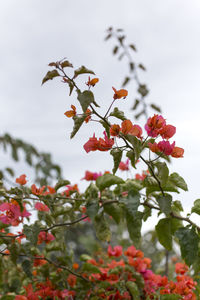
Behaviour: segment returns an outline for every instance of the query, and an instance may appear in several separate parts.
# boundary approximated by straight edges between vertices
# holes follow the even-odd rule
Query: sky
[[[100,80],[94,90],[102,111],[105,111],[113,96],[112,85],[119,89],[127,69],[126,61],[119,62],[112,55],[114,41],[104,42],[105,30],[110,26],[124,29],[128,40],[136,45],[138,51],[134,55],[134,60],[143,63],[147,69],[146,73],[140,75],[150,90],[148,101],[160,105],[168,123],[177,127],[177,132],[175,137],[176,145],[185,149],[184,159],[174,159],[169,170],[177,172],[184,177],[189,187],[189,192],[176,195],[177,199],[183,201],[184,206],[189,210],[194,200],[200,197],[199,186],[199,173],[200,165],[199,152],[200,146],[199,129],[200,93],[200,2],[196,0],[141,1],[129,0],[120,1],[114,0],[91,1],[45,0],[9,0],[0,2],[0,47],[1,51],[0,62],[0,135],[9,132],[12,136],[20,138],[35,145],[40,151],[51,152],[54,161],[63,167],[64,176],[73,183],[79,182],[84,175],[85,170],[96,171],[112,170],[112,160],[107,153],[85,153],[82,146],[95,131],[98,137],[102,135],[102,128],[93,124],[84,125],[74,139],[69,138],[73,124],[72,120],[65,117],[64,112],[69,109],[71,104],[77,105],[76,95],[69,97],[67,87],[58,80],[51,81],[41,87],[41,82],[47,71],[49,62],[59,60],[65,57],[76,67],[84,65],[93,70]],[[130,109],[133,103],[134,94],[129,93],[129,97],[119,103],[119,108],[126,111],[126,115],[133,119],[133,114]],[[1,151],[1,158],[0,167],[7,162]],[[24,164],[18,164],[17,168],[20,174],[25,172],[21,168]],[[139,125],[145,125],[142,119]],[[83,83],[88,78],[83,76]]]

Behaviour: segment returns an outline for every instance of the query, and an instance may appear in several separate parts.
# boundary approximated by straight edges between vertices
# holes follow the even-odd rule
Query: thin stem
[[[116,99],[114,99],[110,105],[104,117],[105,118],[106,118],[110,110]]]

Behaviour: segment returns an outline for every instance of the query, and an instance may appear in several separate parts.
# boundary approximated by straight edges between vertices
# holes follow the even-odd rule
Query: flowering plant
[[[184,149],[169,141],[174,137],[176,130],[175,126],[167,123],[162,115],[156,114],[148,118],[144,128],[126,118],[124,112],[119,110],[116,104],[120,101],[127,101],[128,90],[112,88],[112,100],[102,116],[98,110],[100,104],[96,102],[92,89],[99,83],[99,79],[89,77],[86,83],[86,89],[80,90],[76,79],[84,74],[96,75],[92,71],[83,66],[73,71],[73,75],[69,76],[66,70],[74,68],[72,64],[66,60],[52,62],[48,65],[54,70],[48,71],[42,82],[42,84],[57,77],[61,78],[63,83],[69,86],[70,96],[75,90],[80,109],[73,104],[64,114],[74,122],[71,138],[75,136],[84,124],[88,127],[94,121],[104,128],[102,137],[97,138],[95,133],[82,146],[88,155],[95,151],[109,152],[113,159],[113,167],[112,172],[101,173],[86,171],[84,179],[91,182],[84,192],[80,192],[77,184],[72,184],[67,180],[60,179],[56,184],[39,186],[35,184],[29,185],[29,179],[24,173],[16,179],[16,187],[9,187],[3,179],[0,183],[0,211],[1,279],[2,283],[0,288],[2,299],[30,300],[47,299],[183,299],[199,299],[198,276],[200,270],[199,257],[200,227],[189,218],[192,213],[200,214],[200,199],[195,201],[190,214],[185,216],[180,201],[174,200],[173,195],[181,190],[188,191],[187,185],[183,178],[176,172],[170,173],[168,166],[169,157],[183,159]],[[186,264],[176,264],[176,281],[172,281],[165,276],[155,275],[150,269],[150,259],[145,257],[141,251],[136,249],[140,247],[142,224],[148,220],[154,210],[159,213],[155,228],[157,237],[161,245],[168,251],[172,251],[174,241],[179,242],[182,258]],[[123,252],[121,245],[113,247],[109,244],[107,254],[97,252],[95,259],[86,255],[78,257],[79,262],[74,262],[73,255],[69,250],[68,235],[69,228],[81,223],[90,223],[94,229],[96,237],[102,244],[104,248],[112,241],[112,225],[124,224],[134,245]],[[128,171],[132,168],[136,169],[139,159],[144,165],[146,171],[126,180],[116,175],[117,170]],[[196,280],[185,274],[190,266]],[[37,211],[37,219],[32,218],[32,210]],[[126,161],[122,162],[125,154]]]

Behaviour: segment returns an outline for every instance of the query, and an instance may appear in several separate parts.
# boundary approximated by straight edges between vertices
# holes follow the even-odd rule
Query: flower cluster
[[[142,128],[138,125],[132,123],[131,120],[127,120],[129,119],[125,120],[121,123],[121,127],[117,124],[115,124],[111,125],[110,130],[111,137],[112,136],[119,136],[120,132],[121,133],[125,135],[129,134],[130,135],[137,136],[135,137],[141,138],[142,136]]]
[[[142,251],[135,248],[133,245],[129,247],[124,252],[121,246],[117,246],[113,247],[109,245],[106,255],[99,256],[95,259],[91,259],[87,260],[87,265],[91,265],[88,271],[84,271],[83,275],[85,279],[91,281],[93,288],[88,285],[88,290],[85,289],[85,295],[84,299],[88,300],[95,295],[99,297],[98,299],[105,299],[109,300],[114,299],[127,299],[131,300],[134,292],[134,296],[137,295],[137,299],[153,299],[158,300],[161,295],[174,295],[181,296],[182,300],[196,300],[195,290],[196,282],[189,276],[185,274],[188,272],[188,266],[183,263],[177,263],[175,266],[175,270],[176,276],[174,280],[170,280],[165,276],[157,275],[151,271],[151,261],[149,258],[145,257]],[[69,274],[66,279],[68,285],[68,289],[62,289],[58,288],[48,279],[44,282],[30,284],[24,287],[25,291],[25,295],[17,295],[14,300],[24,300],[32,299],[36,300],[47,297],[57,297],[57,299],[69,299],[71,300],[79,298],[80,284],[84,284],[84,281],[79,282],[78,278],[73,274]],[[35,261],[34,265],[36,268],[46,262],[38,257]],[[78,264],[74,263],[72,267],[75,271],[80,268]],[[37,270],[34,270],[34,276],[37,276]],[[102,283],[105,282],[104,289]],[[62,271],[58,269],[57,272]]]
[[[163,140],[157,143],[156,142],[152,143],[148,143],[149,148],[151,151],[156,153],[159,152],[163,153],[165,155],[170,155],[173,157],[178,158],[183,157],[184,151],[184,149],[175,146],[175,142],[171,143],[167,140],[174,136],[176,129],[177,128],[172,125],[167,125],[165,119],[160,115],[156,115],[156,114],[152,117],[148,118],[145,128],[147,132],[148,136],[150,136],[154,138],[156,138],[160,135],[163,139]]]
[[[109,139],[105,131],[103,132],[104,136],[104,139],[100,138],[99,137],[99,141],[95,136],[95,134],[94,133],[93,137],[88,140],[89,141],[85,143],[83,147],[88,154],[91,151],[97,151],[95,150],[103,151],[107,151],[111,149],[114,143],[114,139],[113,138]]]

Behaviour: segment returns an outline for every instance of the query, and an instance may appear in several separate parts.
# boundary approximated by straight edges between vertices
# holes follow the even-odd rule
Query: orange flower
[[[27,175],[23,174],[17,178],[16,179],[16,183],[19,183],[21,185],[25,185],[27,183],[26,176]]]
[[[179,147],[174,147],[174,148],[172,152],[171,156],[175,158],[179,158],[183,157],[184,151],[184,149]]]
[[[98,78],[94,78],[90,80],[90,77],[88,77],[88,83],[87,81],[86,85],[91,86],[93,86],[93,88],[96,84],[97,82],[98,84],[99,80]]]
[[[78,263],[74,263],[73,265],[73,269],[77,270],[79,268],[79,264]]]
[[[119,99],[124,98],[128,95],[128,91],[124,89],[116,90],[113,86],[112,88],[114,92],[114,96],[112,97],[115,99]]]
[[[86,116],[87,115],[85,119],[85,123],[88,123],[91,118],[91,113],[92,113],[90,109],[87,109],[85,112]]]
[[[135,136],[139,138],[141,138],[142,132],[142,130],[140,126],[138,125],[133,125],[131,121],[130,120],[126,120],[122,122],[121,127],[121,132],[126,135],[127,134],[129,134]]]
[[[73,288],[76,284],[76,276],[72,274],[71,274],[67,277],[67,281],[69,285],[69,286]]]
[[[110,131],[110,135],[113,136],[118,136],[120,131],[120,126],[116,124],[112,124],[114,125],[111,125]]]
[[[67,111],[63,114],[66,115],[68,118],[73,117],[76,115],[76,107],[73,105],[71,105],[72,110]]]

